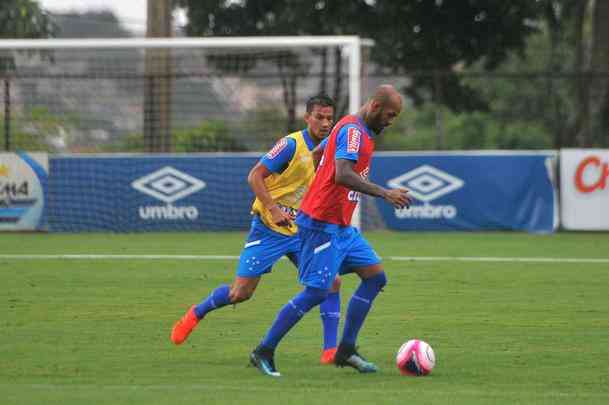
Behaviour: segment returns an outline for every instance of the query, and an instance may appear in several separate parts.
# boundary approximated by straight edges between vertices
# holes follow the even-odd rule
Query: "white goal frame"
[[[8,39],[0,40],[0,50],[38,50],[71,49],[183,49],[189,48],[194,49],[219,49],[242,48],[258,49],[282,47],[291,48],[341,46],[346,50],[345,54],[348,60],[348,107],[349,113],[353,114],[357,112],[361,106],[362,66],[362,47],[374,47],[374,41],[370,39],[364,39],[357,36],[258,36],[254,37],[209,37],[167,38],[133,38],[109,39],[105,38],[91,39]],[[352,225],[361,228],[360,212],[361,208],[358,204],[353,216]]]
[[[370,47],[375,43],[369,39],[363,39],[357,36],[258,36],[254,37],[161,38],[89,39],[32,39],[0,40],[0,50],[41,50],[64,49],[123,49],[188,48],[245,48],[258,49],[280,47],[300,48],[304,47],[341,46],[347,50],[346,55],[348,59],[349,105],[349,113],[355,113],[359,109],[361,100],[361,85],[362,55],[361,50],[363,46]]]

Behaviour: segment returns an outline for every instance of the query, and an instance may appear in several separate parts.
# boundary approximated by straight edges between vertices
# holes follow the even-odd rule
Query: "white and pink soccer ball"
[[[397,352],[396,360],[396,364],[399,370],[402,375],[419,376],[424,376],[429,374],[435,366],[435,355],[433,350],[429,344],[421,340],[416,339],[412,339],[403,344]]]

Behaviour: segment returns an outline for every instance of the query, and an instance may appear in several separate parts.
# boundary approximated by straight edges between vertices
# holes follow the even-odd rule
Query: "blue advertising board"
[[[172,156],[155,156],[59,157],[51,158],[49,163],[49,230],[62,232],[95,231],[133,232],[144,231],[247,230],[251,219],[249,213],[253,195],[247,183],[247,174],[258,159],[258,155],[210,154],[206,155]]]
[[[558,222],[556,194],[553,179],[555,152],[528,153],[522,152],[488,152],[464,153],[412,154],[378,153],[374,158],[371,170],[371,181],[387,187],[403,187],[409,190],[414,201],[410,209],[395,209],[383,201],[376,200],[377,207],[387,227],[396,230],[518,230],[532,232],[550,232],[556,229]]]
[[[70,156],[49,158],[47,212],[49,230],[61,232],[98,231],[130,232],[155,231],[246,230],[250,222],[250,207],[254,196],[247,182],[247,174],[258,159],[260,154],[203,154],[197,155]],[[529,153],[507,152],[503,153],[479,152],[475,153],[378,153],[373,160],[370,177],[373,182],[388,187],[406,187],[415,201],[410,208],[397,210],[378,198],[374,202],[387,228],[395,230],[519,230],[533,232],[550,232],[556,229],[558,220],[553,172],[554,152]]]

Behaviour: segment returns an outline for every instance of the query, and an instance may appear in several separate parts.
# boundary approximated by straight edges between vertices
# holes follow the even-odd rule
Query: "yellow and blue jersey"
[[[304,194],[312,181],[315,171],[311,152],[316,145],[306,129],[290,134],[280,139],[270,151],[262,157],[260,161],[272,174],[265,179],[265,185],[270,195],[280,208],[286,212],[294,219],[299,208]],[[252,206],[252,214],[258,215],[263,223],[273,231],[286,235],[295,235],[297,231],[296,225],[292,224],[288,227],[282,227],[274,224],[269,210],[268,210],[257,197]]]

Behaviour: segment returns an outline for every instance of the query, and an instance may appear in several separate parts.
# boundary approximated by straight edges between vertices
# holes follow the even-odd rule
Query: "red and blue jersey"
[[[347,159],[355,162],[354,171],[367,180],[372,155],[374,148],[373,133],[360,118],[354,115],[347,115],[336,124],[331,133],[327,138],[323,156],[316,173],[314,180],[304,197],[297,222],[299,226],[328,230],[337,227],[349,226],[354,211],[360,198],[360,193],[335,183],[336,159]]]

